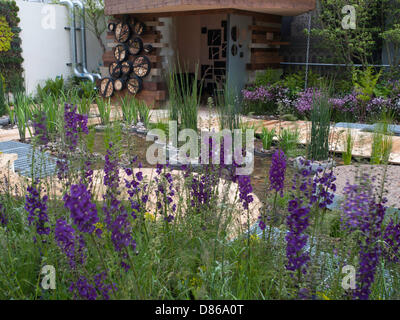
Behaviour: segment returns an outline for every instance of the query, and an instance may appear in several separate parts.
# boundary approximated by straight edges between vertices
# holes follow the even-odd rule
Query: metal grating
[[[30,178],[33,172],[35,178],[41,178],[55,174],[56,170],[56,164],[57,158],[53,157],[46,153],[35,150],[34,154],[32,145],[18,142],[14,141],[7,141],[3,142],[0,142],[0,152],[7,153],[13,153],[18,154],[18,159],[14,163],[14,167],[15,171],[22,175]],[[32,168],[32,162],[33,164],[33,171]]]

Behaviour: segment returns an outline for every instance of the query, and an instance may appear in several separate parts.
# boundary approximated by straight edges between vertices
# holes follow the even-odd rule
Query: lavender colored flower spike
[[[105,272],[101,272],[103,273],[96,274],[94,277],[94,281],[96,288],[97,291],[100,292],[104,300],[109,300],[110,298],[109,294],[113,289],[116,290],[116,286],[114,285],[109,284],[105,284],[106,277],[107,277]]]
[[[37,181],[27,188],[28,193],[25,197],[25,209],[28,213],[28,221],[30,226],[34,221],[36,226],[36,230],[39,235],[48,235],[50,232],[50,228],[47,226],[48,222],[47,207],[47,203],[48,197],[44,196],[40,200],[40,195],[37,189]]]
[[[70,292],[73,292],[76,299],[78,298],[86,300],[96,300],[98,295],[96,290],[94,286],[90,284],[86,277],[82,276],[76,281],[78,282],[72,282],[70,288],[69,287]]]
[[[272,159],[272,161],[269,173],[270,187],[271,190],[275,190],[276,192],[280,192],[281,197],[283,197],[284,183],[285,179],[286,165],[286,157],[283,151],[282,150],[278,150],[273,154]]]
[[[35,115],[33,121],[34,137],[36,137],[37,138],[39,143],[45,145],[49,142],[49,138],[47,130],[47,122],[46,113],[42,112]]]
[[[307,263],[310,259],[309,254],[303,251],[307,243],[308,237],[305,232],[309,225],[309,217],[310,209],[308,206],[304,206],[302,200],[295,198],[289,202],[288,210],[290,215],[287,218],[287,225],[289,230],[285,238],[287,242],[286,253],[288,261],[286,268],[291,271],[300,270],[304,275],[306,272]]]
[[[361,180],[358,184],[350,185],[348,182],[344,190],[345,194],[345,199],[342,208],[342,219],[343,227],[347,232],[351,233],[356,231],[359,232],[358,241],[359,249],[359,266],[357,274],[357,286],[352,296],[356,299],[365,300],[369,298],[380,258],[384,255],[384,250],[382,250],[382,242],[387,244],[381,239],[390,241],[390,235],[393,224],[390,223],[382,235],[382,224],[386,213],[386,209],[382,203],[376,203],[370,178],[367,174],[361,175]]]
[[[70,151],[74,151],[77,146],[79,136],[78,133],[81,132],[87,134],[89,133],[87,125],[88,119],[88,115],[82,115],[77,113],[77,106],[70,105],[65,103],[64,115],[64,119],[65,125],[64,124],[65,133],[65,137],[67,142],[69,146]]]
[[[76,266],[75,242],[76,237],[75,233],[75,229],[64,220],[59,218],[56,223],[55,230],[55,239],[58,245],[67,257],[71,268],[75,268]]]
[[[0,225],[4,227],[6,227],[8,223],[8,218],[6,214],[6,210],[3,204],[1,202],[0,204]]]
[[[251,195],[253,188],[252,190],[251,180],[249,176],[241,175],[237,177],[238,186],[239,190],[239,197],[244,209],[247,210],[249,209],[249,204],[253,202],[253,196]]]
[[[79,231],[89,233],[91,233],[96,230],[95,225],[99,220],[96,206],[91,200],[91,195],[84,184],[80,184],[76,185],[72,185],[70,189],[70,194],[66,194],[63,199],[64,201],[64,205],[70,212],[71,217],[74,223],[77,227]]]

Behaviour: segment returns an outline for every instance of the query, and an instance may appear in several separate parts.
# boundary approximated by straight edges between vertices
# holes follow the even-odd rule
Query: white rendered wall
[[[72,49],[70,43],[70,32],[64,29],[65,26],[69,26],[69,15],[67,7],[62,5],[33,2],[29,2],[18,0],[16,2],[19,9],[18,15],[20,19],[19,27],[21,28],[20,37],[22,41],[22,52],[25,83],[26,90],[28,94],[34,94],[38,84],[42,84],[48,79],[53,79],[61,75],[66,79],[72,75],[71,67],[65,64],[72,62]],[[87,29],[86,33],[87,41],[87,54],[88,68],[89,72],[97,71],[102,62],[102,50],[95,37]],[[77,35],[78,44],[80,40],[80,34],[78,30]],[[78,50],[78,57],[81,55]]]

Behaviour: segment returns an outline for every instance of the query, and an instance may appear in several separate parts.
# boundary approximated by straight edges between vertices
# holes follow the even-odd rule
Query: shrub
[[[278,135],[278,144],[281,150],[287,155],[292,156],[293,152],[297,147],[300,141],[300,133],[298,129],[293,130],[284,128],[285,129],[281,129]]]
[[[178,127],[192,129],[197,131],[197,125],[198,107],[200,103],[201,93],[202,88],[198,84],[198,69],[196,66],[193,78],[189,73],[181,69],[180,65],[177,66],[170,69],[167,78],[167,83],[169,94],[169,109],[170,119],[177,121]]]
[[[138,115],[137,104],[135,100],[136,99],[130,96],[126,95],[120,99],[120,103],[121,107],[123,120],[129,125],[133,125],[137,123],[138,121]]]
[[[282,74],[282,70],[280,69],[272,69],[268,68],[268,69],[262,72],[257,72],[256,77],[254,84],[258,87],[264,87],[276,84],[280,79]]]
[[[352,151],[354,143],[354,138],[351,133],[351,131],[349,128],[346,133],[345,144],[345,150],[342,154],[342,157],[345,165],[349,165],[351,164],[352,156]]]
[[[37,94],[40,101],[43,101],[44,98],[49,95],[53,95],[55,97],[59,97],[65,91],[64,80],[62,76],[59,77],[57,77],[53,80],[54,79],[49,79],[45,81],[45,83],[43,87],[39,85],[37,87]]]
[[[101,124],[104,125],[109,125],[110,121],[111,113],[111,103],[110,99],[104,99],[100,97],[96,98],[99,114],[101,120]]]
[[[4,84],[5,86],[4,79],[1,73],[0,74],[0,116],[2,116],[6,113],[7,109],[5,95]],[[11,118],[11,115],[10,116]]]

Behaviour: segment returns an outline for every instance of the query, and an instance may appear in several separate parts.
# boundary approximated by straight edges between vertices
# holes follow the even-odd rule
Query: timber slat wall
[[[279,56],[279,49],[281,45],[288,45],[288,42],[281,42],[281,23],[282,17],[275,15],[264,15],[253,15],[253,24],[249,28],[251,32],[252,41],[250,45],[251,55],[251,63],[246,65],[249,71],[264,70],[268,68],[280,68],[280,62],[283,62],[283,57]]]
[[[150,54],[145,54],[143,51],[141,54],[149,58],[151,65],[151,70],[148,76],[142,79],[143,81],[143,88],[136,96],[137,99],[145,101],[148,106],[153,108],[160,107],[165,101],[167,97],[166,92],[166,86],[161,76],[162,74],[162,66],[163,58],[160,53],[162,47],[166,47],[169,45],[161,42],[162,36],[159,30],[155,29],[159,26],[165,25],[155,17],[144,16],[136,15],[122,15],[120,16],[116,16],[110,19],[109,22],[117,23],[126,19],[135,17],[146,25],[146,30],[144,34],[140,36],[144,45],[151,44],[154,49]],[[115,39],[114,32],[108,32],[106,36],[108,50],[103,55],[104,68],[102,68],[102,77],[109,76],[108,66],[115,61],[114,54],[114,48],[119,44]],[[125,95],[130,95],[127,89],[122,90],[122,91],[114,93],[113,100],[118,100]],[[129,55],[128,61],[133,61],[134,56]]]

